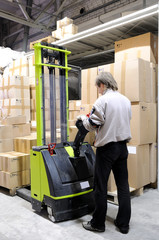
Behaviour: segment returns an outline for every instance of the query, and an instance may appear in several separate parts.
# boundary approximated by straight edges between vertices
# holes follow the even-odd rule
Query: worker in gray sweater
[[[112,169],[114,176],[117,187],[119,204],[118,213],[114,222],[114,223],[121,233],[126,234],[129,230],[129,223],[131,215],[131,208],[129,187],[128,180],[127,160],[128,156],[127,143],[131,138],[130,126],[131,112],[131,104],[128,99],[117,91],[118,89],[117,84],[110,72],[101,72],[96,79],[96,85],[100,94],[102,94],[96,101],[93,106],[90,116],[80,115],[77,118],[83,121],[84,127],[89,131],[96,131],[96,136],[94,146],[97,148],[96,153],[96,158],[94,178],[95,209],[91,221],[83,223],[83,227],[87,230],[101,232],[105,232],[105,221],[107,210],[107,182]]]

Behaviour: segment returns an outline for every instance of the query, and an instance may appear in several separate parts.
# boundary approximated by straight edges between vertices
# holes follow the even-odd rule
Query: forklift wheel
[[[48,217],[51,221],[55,223],[56,222],[54,217],[53,214],[52,208],[49,206],[47,206]]]

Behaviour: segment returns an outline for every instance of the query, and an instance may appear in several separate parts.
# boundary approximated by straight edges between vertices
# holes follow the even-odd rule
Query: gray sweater
[[[90,117],[83,120],[83,124],[88,131],[92,131],[96,130],[96,137],[94,145],[96,147],[104,146],[106,144],[110,142],[116,142],[125,140],[129,141],[131,138],[130,126],[131,112],[131,104],[129,100],[125,96],[121,94],[117,91],[114,91],[110,89],[109,89],[104,92],[104,94],[97,99],[93,106]]]

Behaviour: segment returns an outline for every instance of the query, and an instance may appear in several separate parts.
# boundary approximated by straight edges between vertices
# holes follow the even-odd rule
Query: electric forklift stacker
[[[36,99],[37,142],[37,146],[34,146],[31,151],[31,198],[32,208],[37,211],[40,212],[43,207],[47,207],[48,215],[53,222],[57,222],[77,218],[89,213],[94,209],[93,190],[93,176],[95,157],[94,153],[90,145],[84,141],[87,131],[83,126],[82,121],[77,120],[76,125],[78,129],[74,142],[69,142],[68,109],[68,72],[71,68],[68,67],[67,59],[67,55],[71,53],[64,48],[56,45],[44,43],[37,43],[34,45],[35,57]],[[60,113],[60,125],[59,130],[56,124],[57,118],[57,109]],[[49,72],[49,77],[45,78],[45,68],[47,68]],[[48,115],[46,118],[46,112],[50,114],[49,129],[48,126]],[[49,105],[46,98],[46,94],[48,98],[48,89],[49,91]]]

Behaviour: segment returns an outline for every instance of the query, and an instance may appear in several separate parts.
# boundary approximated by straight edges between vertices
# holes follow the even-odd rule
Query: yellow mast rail
[[[54,65],[41,63],[36,63],[38,64],[32,64],[35,66],[46,66],[60,68],[70,70],[72,69],[70,67],[66,67],[58,65]]]
[[[67,55],[70,54],[71,54],[71,52],[66,50],[55,48],[43,45],[42,45],[39,43],[37,43],[37,44],[32,47],[35,48],[43,48],[52,50],[66,53]]]

